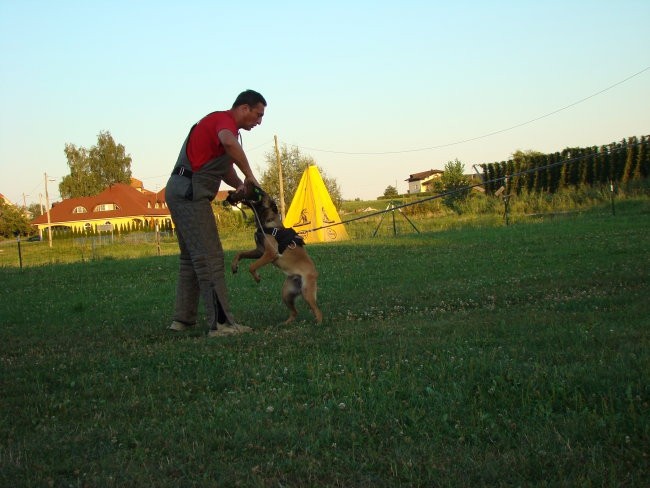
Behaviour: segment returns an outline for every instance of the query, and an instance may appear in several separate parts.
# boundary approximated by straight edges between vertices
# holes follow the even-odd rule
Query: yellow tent
[[[340,218],[316,165],[312,165],[307,168],[303,174],[294,197],[287,213],[284,223],[285,227],[291,227],[302,236],[307,243],[348,240],[348,236],[343,224],[331,225],[342,222]]]

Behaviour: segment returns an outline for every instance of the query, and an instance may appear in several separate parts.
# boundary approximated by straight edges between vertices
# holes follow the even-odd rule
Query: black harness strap
[[[274,237],[278,243],[278,253],[281,254],[288,248],[293,248],[296,246],[304,247],[304,239],[292,228],[276,228],[268,229],[264,228],[264,233]]]

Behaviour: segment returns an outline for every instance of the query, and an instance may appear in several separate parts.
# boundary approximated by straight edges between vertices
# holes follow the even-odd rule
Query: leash
[[[254,215],[255,220],[259,230],[261,231],[264,236],[265,239],[269,241],[270,244],[272,244],[272,241],[270,241],[270,236],[265,231],[264,233],[264,228],[262,224],[258,214],[254,206],[252,204],[248,206],[251,208],[251,209]],[[251,200],[247,199],[244,200],[249,203],[253,203]]]

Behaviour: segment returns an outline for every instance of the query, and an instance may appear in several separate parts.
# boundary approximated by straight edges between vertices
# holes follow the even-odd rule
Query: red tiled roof
[[[146,190],[139,191],[131,185],[119,183],[111,186],[96,196],[82,197],[67,199],[53,205],[50,211],[50,223],[96,220],[125,217],[144,217],[169,216],[170,212],[166,206],[165,193],[164,188],[157,193]],[[118,210],[100,211],[95,211],[96,206],[104,204],[113,204],[117,206]],[[47,215],[45,214],[34,219],[31,224],[47,224]],[[217,196],[217,200],[224,200],[228,193],[220,191]],[[76,207],[82,207],[87,210],[83,213],[72,213]]]
[[[157,193],[149,192],[143,193],[129,185],[120,183],[111,186],[98,195],[89,197],[82,197],[67,199],[53,205],[50,211],[50,219],[52,223],[81,221],[121,217],[150,216],[160,216],[169,215],[169,211],[166,207],[165,202],[164,189]],[[118,210],[100,211],[95,211],[96,206],[104,204],[113,204],[117,206]],[[43,224],[47,222],[47,215],[44,214],[34,219],[32,224]],[[82,207],[87,210],[83,213],[72,213],[76,207]],[[157,202],[159,208],[155,208]]]

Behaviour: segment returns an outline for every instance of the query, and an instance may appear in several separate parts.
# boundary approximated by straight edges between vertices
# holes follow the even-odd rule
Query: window
[[[106,211],[119,210],[120,208],[117,204],[111,203],[107,203],[109,204],[103,204],[97,205],[94,209],[95,212],[101,212]]]
[[[85,207],[81,206],[78,206],[73,209],[72,213],[75,214],[87,213],[87,209]]]

